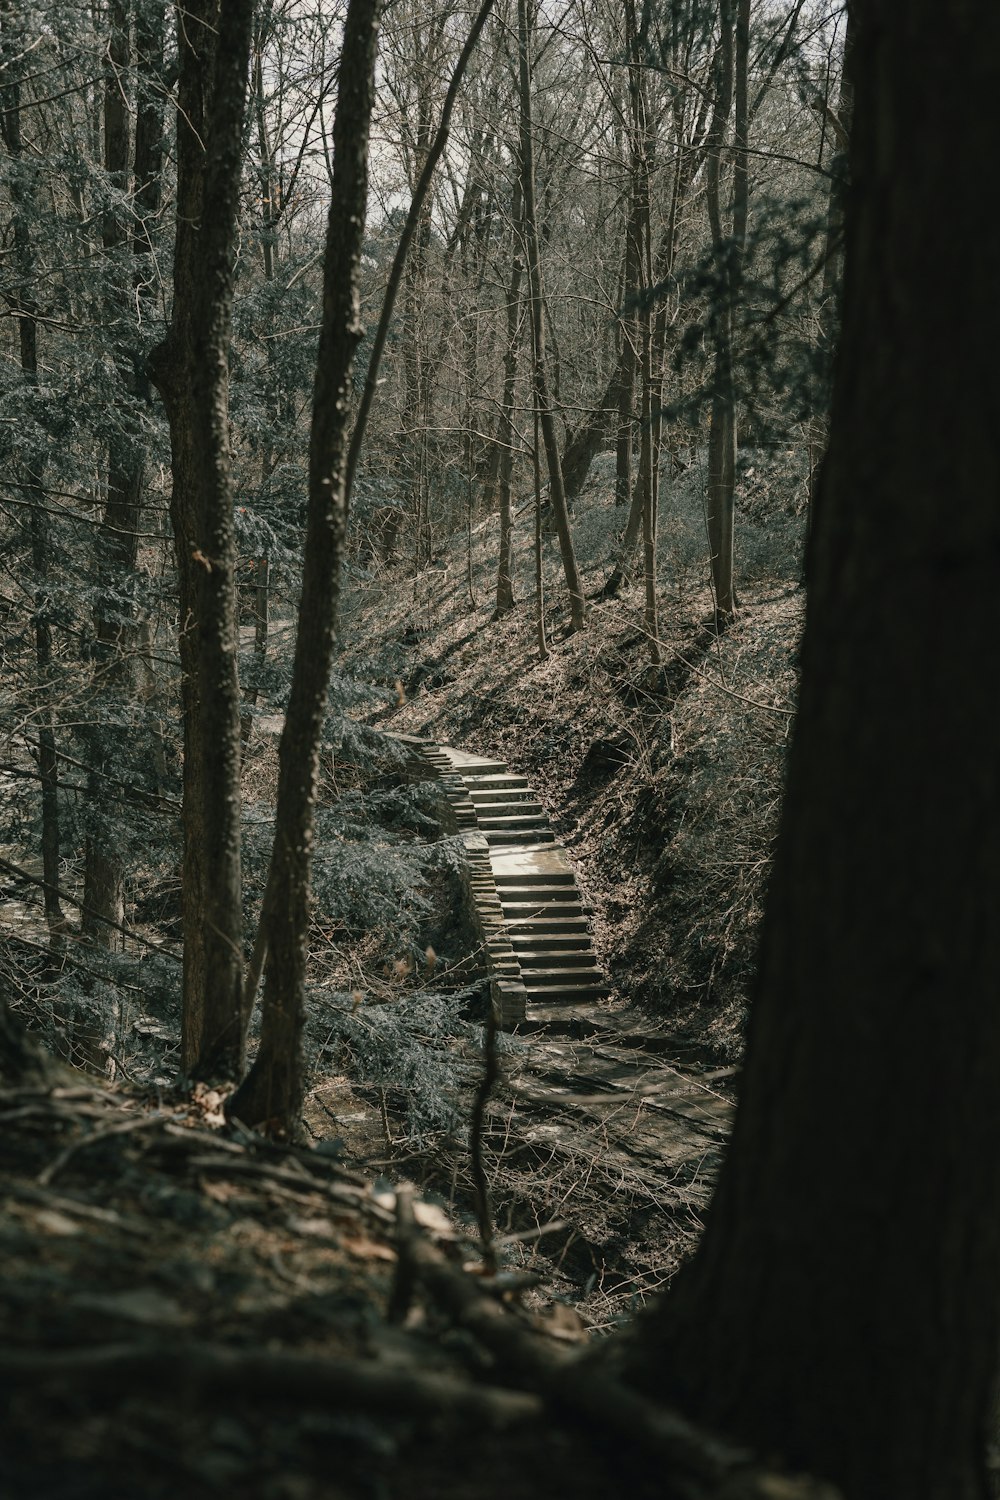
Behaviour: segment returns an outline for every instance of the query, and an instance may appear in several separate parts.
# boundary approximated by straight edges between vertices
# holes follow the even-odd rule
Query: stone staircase
[[[464,835],[470,864],[470,883],[490,972],[495,1014],[504,1028],[532,1026],[557,1020],[560,1008],[589,1005],[609,994],[608,984],[596,961],[589,930],[589,909],[583,901],[572,865],[549,826],[544,811],[525,778],[511,774],[504,763],[415,739],[407,742],[433,774],[441,779],[458,829]]]

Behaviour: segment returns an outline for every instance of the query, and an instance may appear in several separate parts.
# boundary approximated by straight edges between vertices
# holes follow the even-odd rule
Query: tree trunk
[[[242,997],[243,945],[241,893],[240,718],[234,534],[228,402],[228,362],[245,101],[253,0],[186,0],[178,30],[181,59],[177,115],[178,189],[173,312],[167,337],[155,352],[152,370],[170,422],[173,482],[171,512],[178,569],[184,722],[184,983],[182,1065],[189,1075],[239,1077],[243,1059]]]
[[[641,242],[644,207],[633,170],[630,212],[626,223],[622,307],[619,319],[621,341],[618,360],[616,398],[618,425],[616,440],[616,471],[615,504],[623,508],[629,504],[632,491],[632,465],[635,416],[634,405],[640,334],[635,305],[641,274]],[[648,201],[645,206],[648,219]]]
[[[694,181],[696,153],[685,147],[683,106],[677,102],[674,112],[677,157],[672,182],[669,212],[658,243],[653,280],[662,287],[673,277],[679,235],[680,215]],[[634,485],[626,526],[614,566],[599,595],[603,599],[617,597],[629,577],[642,526],[642,486]],[[662,408],[668,320],[667,299],[661,295],[658,299],[654,321],[651,357],[651,407],[657,430],[655,447],[659,450],[662,425]],[[704,119],[707,108],[707,97],[702,100],[693,135],[695,141],[700,141],[704,133]],[[619,478],[625,468],[619,458]]]
[[[510,282],[507,292],[506,341],[504,351],[504,374],[502,403],[498,434],[499,448],[498,476],[500,531],[495,617],[500,617],[514,606],[512,572],[513,523],[512,482],[514,449],[517,433],[514,416],[517,388],[517,371],[521,321],[521,286],[524,266],[521,251],[521,237],[523,233],[523,200],[520,183],[514,184],[511,217],[514,228],[513,253]]]
[[[549,497],[554,517],[570,601],[571,629],[578,630],[585,625],[586,609],[583,588],[576,562],[556,431],[549,394],[545,342],[545,317],[535,197],[531,88],[530,41],[527,8],[529,0],[518,0],[520,111],[520,146],[525,232],[529,279],[529,295],[532,323],[535,402],[545,451],[549,478]]]
[[[1000,338],[995,246],[982,193],[1000,155],[1000,116],[981,107],[1000,85],[1000,9],[982,3],[943,15],[934,0],[916,0],[902,12],[861,0],[853,7],[855,92],[844,314],[829,440],[812,531],[801,703],[766,923],[741,1099],[733,1139],[700,1251],[645,1327],[635,1362],[646,1380],[744,1441],[839,1483],[852,1500],[985,1500],[1000,1319],[1000,1007],[1000,862],[1000,724],[995,705],[995,603],[1000,585],[996,347]],[[928,287],[961,288],[961,296],[928,297]],[[931,110],[922,83],[933,73],[937,93]],[[927,216],[927,203],[948,202],[950,213]]]
[[[260,1050],[249,1074],[229,1103],[233,1116],[288,1136],[297,1134],[302,1097],[301,1035],[304,1023],[311,864],[319,757],[333,657],[349,497],[346,488],[352,365],[362,333],[359,286],[368,184],[368,142],[380,0],[351,0],[345,25],[334,130],[334,172],[326,238],[323,311],[315,384],[309,463],[309,493],[302,588],[291,689],[279,749],[279,776],[274,843],[261,917],[260,947],[267,957]]]
[[[632,195],[639,250],[637,288],[641,295],[639,322],[641,333],[641,408],[639,486],[641,494],[644,588],[644,625],[651,664],[654,668],[660,664],[656,553],[658,471],[655,436],[659,417],[653,406],[653,348],[652,259],[650,205],[651,144],[634,0],[625,0],[626,36],[630,59],[629,77]]]
[[[716,628],[722,629],[733,619],[736,607],[734,576],[734,509],[737,436],[733,338],[735,311],[740,289],[748,207],[747,141],[748,120],[749,0],[732,0],[721,0],[720,72],[709,152],[707,194],[719,275],[710,431],[709,436],[706,517],[713,584]],[[720,198],[723,143],[735,91],[735,104],[732,233],[724,236]]]
[[[31,456],[25,468],[25,490],[30,503],[30,532],[35,605],[34,630],[39,704],[34,715],[37,726],[37,756],[41,793],[41,846],[44,886],[44,908],[53,950],[61,946],[66,925],[59,898],[60,866],[60,838],[55,720],[52,705],[53,647],[48,579],[51,565],[50,537],[39,463]],[[29,51],[28,35],[9,0],[4,0],[0,8],[0,107],[0,123],[4,144],[15,165],[10,184],[13,249],[17,282],[12,299],[17,326],[20,367],[23,382],[32,388],[38,382],[38,321],[33,288],[34,256],[30,228],[32,217],[31,190],[23,168],[24,155],[21,128],[21,78]]]
[[[810,417],[808,433],[808,454],[809,472],[807,493],[810,503],[815,495],[827,438],[827,415],[835,349],[839,330],[843,261],[843,239],[847,184],[845,172],[836,170],[830,185],[820,300],[817,348],[817,392],[815,409]],[[849,51],[851,43],[851,25],[849,12],[846,23],[843,66],[837,111],[832,124],[838,160],[846,157],[852,108]]]
[[[117,935],[112,923],[124,923],[125,854],[116,807],[107,805],[107,777],[117,737],[105,717],[128,699],[132,666],[122,649],[130,644],[120,619],[127,593],[127,577],[136,566],[138,517],[144,456],[140,445],[128,430],[127,402],[119,398],[117,418],[122,427],[109,444],[104,522],[98,535],[95,566],[100,592],[94,606],[95,706],[107,705],[84,736],[91,770],[88,774],[82,933],[93,944],[111,950]],[[123,83],[129,68],[129,7],[126,0],[112,0],[109,9],[109,38],[104,70],[104,165],[110,183],[124,199],[129,185],[129,126]],[[129,236],[120,208],[109,204],[103,215],[102,244],[110,263],[106,315],[111,326],[117,325],[117,379],[122,385],[132,377],[122,324],[127,316],[130,290],[116,257]],[[103,1066],[103,1029],[95,1014],[78,1035],[86,1063],[98,1070]]]

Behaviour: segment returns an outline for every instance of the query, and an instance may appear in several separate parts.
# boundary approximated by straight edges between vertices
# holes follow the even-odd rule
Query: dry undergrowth
[[[277,1147],[222,1121],[218,1096],[201,1089],[189,1100],[127,1094],[77,1081],[63,1068],[55,1078],[19,1082],[0,1076],[0,1240],[6,1272],[0,1286],[0,1492],[30,1500],[201,1500],[237,1491],[249,1500],[412,1500],[443,1496],[540,1500],[568,1484],[584,1500],[613,1494],[623,1482],[634,1496],[758,1500],[775,1495],[820,1500],[821,1490],[763,1476],[740,1454],[621,1384],[609,1369],[579,1359],[581,1330],[563,1317],[530,1312],[521,1301],[533,1278],[514,1271],[485,1277],[474,1249],[442,1212],[404,1189],[383,1191],[351,1173],[332,1155]]]

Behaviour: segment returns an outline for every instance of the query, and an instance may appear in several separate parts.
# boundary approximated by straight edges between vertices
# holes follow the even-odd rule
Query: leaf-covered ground
[[[376,700],[358,692],[326,754],[310,1026],[309,1148],[279,1148],[223,1122],[218,1095],[173,1093],[177,1019],[165,983],[121,1002],[128,1033],[114,1088],[67,1069],[45,1083],[8,1075],[0,1084],[0,1397],[0,1495],[51,1500],[137,1500],[236,1493],[265,1500],[363,1497],[659,1494],[762,1494],[755,1480],[632,1411],[615,1426],[605,1397],[577,1393],[562,1361],[597,1346],[669,1278],[696,1240],[728,1120],[792,712],[801,603],[793,559],[757,568],[735,626],[719,640],[702,624],[712,609],[691,527],[668,547],[660,615],[661,669],[651,677],[638,588],[591,606],[587,632],[569,636],[553,545],[547,543],[549,658],[537,657],[526,548],[519,553],[517,610],[493,622],[490,591],[496,536],[487,522],[473,533],[473,606],[460,537],[415,581],[404,564],[355,576],[345,622],[345,671],[374,684]],[[504,759],[534,785],[592,903],[595,944],[616,986],[599,1033],[508,1042],[483,1141],[502,1256],[498,1278],[483,1277],[468,1159],[469,1104],[481,1069],[481,1004],[463,946],[454,864],[427,796],[386,774],[359,780],[353,738],[377,727],[425,735]],[[273,788],[276,710],[264,694],[250,740],[245,783],[250,865]],[[587,589],[596,593],[607,571],[614,528],[596,503],[577,517]],[[165,935],[152,895],[145,932]]]

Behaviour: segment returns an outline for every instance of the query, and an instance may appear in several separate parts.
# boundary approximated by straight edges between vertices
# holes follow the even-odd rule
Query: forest
[[[0,1242],[0,1496],[79,1500],[241,1493],[264,1500],[589,1495],[731,1500],[983,1500],[1000,1495],[995,1389],[1000,1331],[999,742],[992,684],[1000,531],[995,238],[983,185],[999,154],[1000,15],[990,4],[821,0],[0,0]]]

